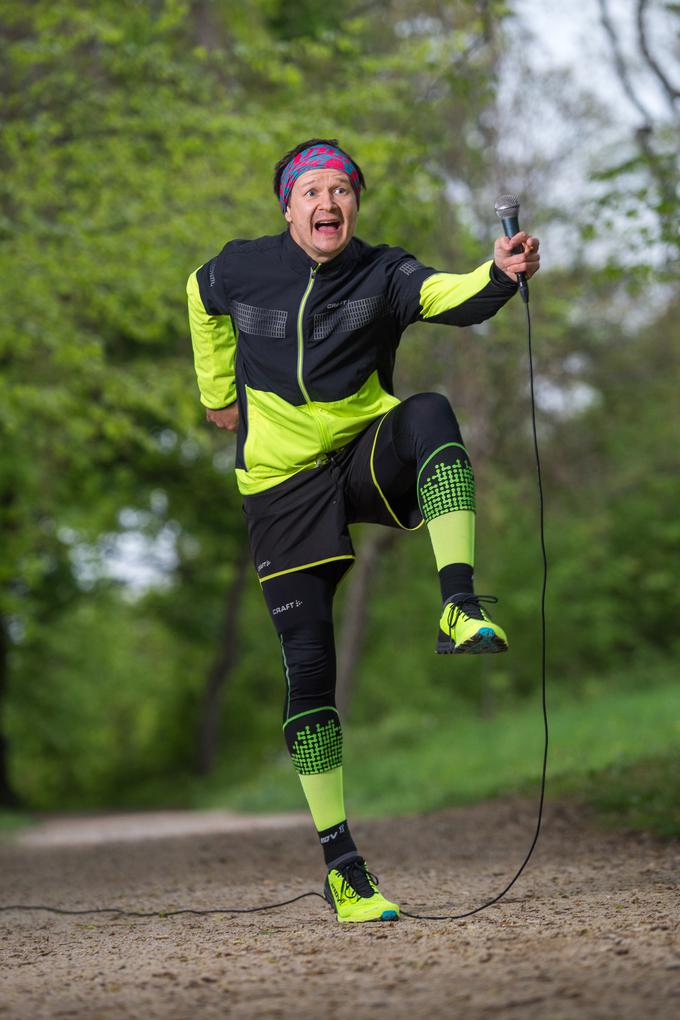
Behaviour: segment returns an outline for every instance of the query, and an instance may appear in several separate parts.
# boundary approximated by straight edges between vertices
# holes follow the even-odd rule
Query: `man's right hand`
[[[233,432],[237,431],[239,423],[239,417],[237,404],[235,402],[222,409],[206,409],[206,420],[212,422],[219,428],[226,429]]]

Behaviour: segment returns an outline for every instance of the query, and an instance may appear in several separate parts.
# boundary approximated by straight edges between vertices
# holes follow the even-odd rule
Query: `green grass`
[[[651,831],[662,837],[680,838],[680,750],[676,749],[667,753],[651,756],[632,762],[624,759],[599,771],[560,776],[553,785],[552,796],[567,798],[586,803],[594,809],[602,822],[613,827]]]
[[[532,794],[538,792],[543,746],[543,726],[539,703],[530,703],[485,720],[467,713],[415,718],[410,713],[396,713],[370,728],[346,727],[345,773],[349,815],[371,817],[432,810],[512,793]],[[666,685],[647,690],[602,692],[579,700],[556,700],[549,708],[550,735],[548,797],[572,797],[591,804],[608,821],[631,827],[646,828],[666,836],[680,836],[678,808],[680,779],[680,695],[677,686]],[[283,752],[248,783],[210,793],[201,800],[204,806],[220,805],[246,811],[300,810],[304,805],[298,782]]]

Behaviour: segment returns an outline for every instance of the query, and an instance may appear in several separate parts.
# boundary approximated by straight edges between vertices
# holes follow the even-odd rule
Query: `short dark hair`
[[[362,170],[352,156],[339,146],[337,139],[313,138],[302,142],[285,154],[276,164],[274,168],[273,187],[274,193],[278,201],[280,194],[280,188],[281,178],[286,167],[292,159],[304,150],[310,147],[320,145],[332,146],[341,152],[354,163],[358,173],[360,185],[360,189],[366,190],[366,184]]]

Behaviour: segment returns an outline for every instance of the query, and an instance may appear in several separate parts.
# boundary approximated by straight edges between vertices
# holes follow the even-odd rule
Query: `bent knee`
[[[444,394],[432,392],[413,394],[402,402],[395,410],[395,419],[394,437],[399,455],[403,460],[414,456],[418,459],[435,446],[450,440],[461,442],[460,428],[449,400]]]
[[[454,412],[448,397],[440,393],[432,392],[425,392],[412,395],[402,402],[399,407],[400,418],[412,428],[429,427],[438,424],[446,427],[456,420]]]
[[[405,399],[400,405],[407,413],[424,414],[433,411],[443,413],[447,411],[453,413],[451,405],[447,396],[438,392],[429,391],[414,394]]]

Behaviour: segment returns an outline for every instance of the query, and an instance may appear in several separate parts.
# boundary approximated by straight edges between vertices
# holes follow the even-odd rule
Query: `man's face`
[[[312,169],[301,175],[294,182],[285,216],[290,226],[291,237],[309,256],[319,262],[326,262],[340,254],[354,235],[358,212],[356,199],[347,175],[340,170],[326,169]]]

